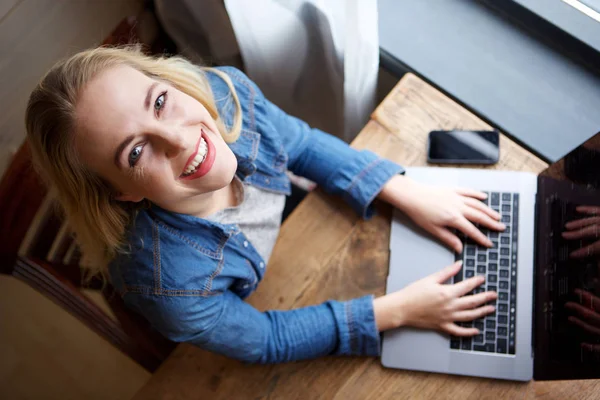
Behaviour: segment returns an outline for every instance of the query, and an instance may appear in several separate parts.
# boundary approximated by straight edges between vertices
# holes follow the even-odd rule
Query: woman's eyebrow
[[[154,82],[149,88],[147,92],[146,97],[144,103],[145,110],[148,111],[148,109],[149,109],[153,91],[158,84],[158,82]]]
[[[121,162],[121,155],[124,150],[131,142],[134,138],[134,135],[129,135],[117,148],[115,152],[114,161],[115,165],[120,169],[123,169],[123,166]],[[158,84],[158,82],[154,82],[149,86],[144,102],[144,107],[147,112],[149,109],[152,96],[154,90]]]
[[[122,153],[127,146],[132,142],[135,137],[134,135],[129,135],[129,136],[125,138],[123,142],[120,143],[115,152],[114,161],[115,165],[120,169],[123,169],[123,166],[121,162],[121,157]]]

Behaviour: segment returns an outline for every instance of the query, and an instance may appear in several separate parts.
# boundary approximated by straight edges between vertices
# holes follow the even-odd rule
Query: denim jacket
[[[109,268],[111,281],[129,307],[145,317],[154,328],[173,341],[190,343],[205,349],[247,362],[272,363],[312,358],[327,355],[378,355],[380,350],[379,337],[374,318],[372,295],[346,301],[328,301],[322,304],[293,310],[260,312],[242,300],[254,291],[266,272],[265,262],[236,225],[224,225],[192,216],[170,212],[153,205],[138,212],[127,233],[130,249],[114,259]],[[288,115],[266,99],[256,85],[236,68],[222,67],[222,71],[231,78],[242,107],[243,123],[240,139],[230,145],[238,161],[237,175],[243,182],[275,193],[290,194],[290,184],[286,170],[314,181],[328,193],[340,195],[363,217],[368,218],[372,213],[370,203],[394,174],[403,173],[403,168],[368,151],[356,151],[338,139],[319,130],[310,128],[305,122]],[[221,116],[228,125],[233,119],[234,110],[227,84],[214,73],[206,72]]]

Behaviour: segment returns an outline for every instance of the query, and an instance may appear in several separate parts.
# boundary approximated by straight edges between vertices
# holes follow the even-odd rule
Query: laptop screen
[[[534,330],[535,360],[534,379],[570,379],[600,377],[600,132],[541,173],[538,179],[536,235],[536,249]]]

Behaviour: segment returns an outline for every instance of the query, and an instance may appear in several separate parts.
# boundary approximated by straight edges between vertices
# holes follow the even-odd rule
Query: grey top
[[[223,209],[205,218],[208,220],[223,224],[237,224],[241,230],[267,264],[277,239],[281,223],[282,214],[285,204],[285,195],[266,191],[243,183],[235,176],[233,184],[238,206]]]

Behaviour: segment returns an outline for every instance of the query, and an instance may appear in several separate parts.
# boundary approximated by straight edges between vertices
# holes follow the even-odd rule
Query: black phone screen
[[[496,131],[473,131],[454,130],[450,131],[432,131],[429,135],[428,161],[435,163],[465,163],[492,164],[498,162],[499,152],[499,133]]]

